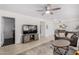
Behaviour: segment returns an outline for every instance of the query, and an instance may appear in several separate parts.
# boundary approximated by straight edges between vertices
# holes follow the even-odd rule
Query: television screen
[[[23,25],[22,30],[23,30],[23,34],[28,34],[33,33],[37,33],[37,25]]]

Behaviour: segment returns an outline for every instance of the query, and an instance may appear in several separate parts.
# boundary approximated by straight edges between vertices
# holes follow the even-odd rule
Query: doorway
[[[3,31],[3,45],[1,46],[7,46],[8,45],[15,44],[15,18],[7,17],[2,17],[2,23],[3,29],[2,27]]]
[[[41,21],[40,22],[40,37],[45,37],[45,22]]]

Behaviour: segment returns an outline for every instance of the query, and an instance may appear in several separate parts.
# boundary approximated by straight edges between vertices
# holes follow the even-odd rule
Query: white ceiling
[[[79,4],[52,4],[52,8],[61,7],[61,10],[56,11],[55,10],[53,15],[46,15],[42,16],[42,14],[41,16],[42,12],[38,12],[35,10],[39,10],[43,8],[44,6],[45,8],[45,4],[0,4],[0,9],[9,11],[19,13],[26,15],[40,18],[45,19],[51,20],[56,19],[61,19],[74,17],[78,17],[79,15]]]

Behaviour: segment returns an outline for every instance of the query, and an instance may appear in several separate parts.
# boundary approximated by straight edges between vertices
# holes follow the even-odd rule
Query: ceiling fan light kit
[[[44,13],[49,14],[50,14],[50,11],[47,11]]]

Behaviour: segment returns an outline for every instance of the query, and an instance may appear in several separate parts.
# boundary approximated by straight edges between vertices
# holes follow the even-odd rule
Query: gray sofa
[[[54,36],[55,38],[55,40],[64,39],[70,41],[71,44],[69,45],[72,46],[76,47],[77,45],[78,37],[76,33],[77,32],[73,32],[64,30],[55,30]]]

